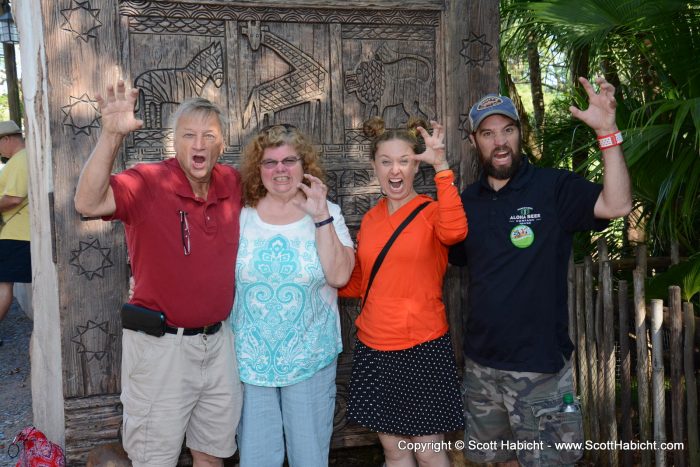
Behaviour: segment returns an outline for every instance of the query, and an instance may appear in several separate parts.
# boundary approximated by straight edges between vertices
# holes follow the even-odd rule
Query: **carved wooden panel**
[[[224,159],[236,165],[246,139],[265,125],[284,122],[293,123],[312,136],[323,152],[330,198],[341,206],[347,222],[353,232],[358,228],[362,215],[379,199],[379,189],[369,163],[369,143],[361,132],[363,121],[374,115],[381,115],[390,127],[403,126],[411,114],[434,120],[442,113],[442,90],[437,86],[440,69],[436,54],[440,11],[375,11],[260,8],[224,5],[211,7],[162,2],[128,2],[121,3],[119,12],[127,26],[123,59],[134,86],[140,89],[137,113],[144,121],[144,126],[126,145],[126,166],[138,161],[157,160],[172,154],[172,137],[168,117],[178,103],[189,97],[203,95],[225,107],[230,118]],[[351,307],[343,306],[342,313],[345,344],[338,371],[338,390],[334,446],[356,445],[377,439],[361,428],[348,425],[344,416],[354,331]],[[415,179],[420,192],[433,192],[432,170],[424,167]]]
[[[92,443],[115,439],[119,416],[116,399],[120,386],[121,331],[117,310],[126,297],[128,269],[122,225],[80,219],[71,202],[79,172],[96,140],[101,122],[95,96],[120,77],[140,89],[137,111],[145,126],[127,138],[115,172],[139,162],[157,161],[173,155],[170,116],[183,99],[202,95],[223,106],[228,116],[224,161],[237,166],[243,146],[251,135],[267,124],[291,122],[309,134],[322,150],[330,198],[339,204],[354,235],[364,213],[380,199],[379,188],[369,162],[369,142],[361,132],[362,122],[371,115],[382,115],[390,128],[403,126],[411,114],[442,121],[447,127],[448,158],[465,182],[475,177],[475,164],[462,127],[469,101],[497,86],[497,1],[480,0],[362,0],[350,3],[341,0],[167,0],[32,0],[43,4],[47,71],[48,110],[37,104],[34,110],[47,113],[53,168],[44,178],[52,180],[50,231],[53,257],[40,260],[54,270],[59,290],[60,348],[51,349],[61,355],[66,444],[70,465],[81,465]],[[377,437],[347,423],[345,413],[356,312],[355,301],[340,301],[344,349],[339,359],[337,405],[332,446],[337,447],[375,443]],[[456,347],[460,355],[460,278],[453,270],[446,280],[445,295]],[[422,167],[415,181],[418,192],[434,193],[431,167]],[[103,426],[94,437],[89,427]]]

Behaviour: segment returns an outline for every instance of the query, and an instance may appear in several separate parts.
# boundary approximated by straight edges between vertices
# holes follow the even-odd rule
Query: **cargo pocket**
[[[533,402],[531,406],[538,428],[539,440],[544,448],[541,452],[540,465],[547,466],[561,464],[573,464],[583,456],[583,434],[582,417],[580,406],[577,402],[578,412],[561,412],[562,395],[542,401]]]
[[[165,366],[166,367],[170,364],[169,360],[164,360],[164,356],[173,345],[176,340],[165,337],[157,337],[148,335],[140,332],[128,330],[124,330],[122,345],[122,379],[127,379],[137,381],[150,381],[154,374],[154,368]]]
[[[147,449],[148,443],[149,419],[149,415],[152,405],[150,401],[144,401],[131,397],[128,392],[122,392],[120,397],[123,407],[123,447],[127,452],[131,460],[143,463],[149,462]]]

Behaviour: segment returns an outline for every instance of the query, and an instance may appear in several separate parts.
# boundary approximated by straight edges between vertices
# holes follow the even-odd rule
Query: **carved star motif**
[[[493,46],[484,40],[486,34],[477,35],[472,32],[470,32],[471,37],[467,39],[462,40],[463,47],[459,54],[465,58],[465,64],[475,66],[482,67],[487,62],[491,60],[491,53]]]
[[[100,115],[96,101],[92,99],[85,93],[78,98],[71,96],[69,104],[62,107],[62,111],[64,114],[63,124],[73,129],[74,136],[82,133],[89,136],[91,133],[91,129],[100,127]]]
[[[99,241],[96,237],[94,240],[87,242],[79,241],[79,249],[71,251],[71,257],[70,264],[78,269],[78,275],[85,275],[88,280],[92,280],[96,275],[102,279],[105,269],[113,266],[113,262],[110,258],[111,249],[101,247]]]
[[[75,37],[86,42],[91,38],[96,38],[95,30],[103,25],[97,17],[101,10],[91,8],[90,1],[81,1],[73,0],[73,7],[61,10],[61,14],[65,20],[60,29],[73,33]]]
[[[85,326],[80,325],[76,326],[77,333],[70,341],[78,346],[77,354],[86,354],[88,363],[94,359],[100,361],[110,353],[110,347],[113,340],[116,336],[108,332],[108,322],[106,321],[100,323],[96,323],[92,320],[88,320]],[[104,348],[96,350],[87,347],[90,345],[95,345],[103,340],[102,335],[108,337],[105,341]]]

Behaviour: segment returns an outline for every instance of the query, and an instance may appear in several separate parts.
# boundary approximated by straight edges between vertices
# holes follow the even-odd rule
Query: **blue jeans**
[[[337,359],[307,380],[286,387],[266,387],[244,384],[244,396],[242,414],[238,429],[238,437],[240,457],[240,467],[273,467],[282,466],[285,455],[285,444],[290,467],[327,467],[335,406],[336,386],[335,382]]]

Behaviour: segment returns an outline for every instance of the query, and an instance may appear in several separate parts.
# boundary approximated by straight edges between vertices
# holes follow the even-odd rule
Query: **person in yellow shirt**
[[[0,230],[0,322],[5,317],[12,303],[13,297],[13,287],[15,282],[31,283],[31,266],[29,226],[28,187],[28,169],[24,138],[18,125],[13,121],[1,121],[0,126],[0,155],[9,160],[0,172],[0,214],[2,218]]]

